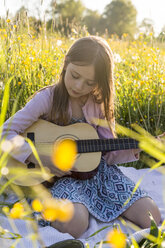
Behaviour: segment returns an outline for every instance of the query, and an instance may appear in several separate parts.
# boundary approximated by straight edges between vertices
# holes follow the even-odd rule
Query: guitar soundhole
[[[35,164],[31,162],[28,164],[27,163],[27,167],[28,169],[35,168]]]

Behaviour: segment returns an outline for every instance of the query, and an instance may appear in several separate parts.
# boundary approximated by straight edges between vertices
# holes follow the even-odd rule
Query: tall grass
[[[152,34],[147,38],[140,34],[139,38],[133,41],[125,34],[121,40],[114,36],[106,38],[113,51],[115,60],[115,75],[116,97],[116,118],[118,123],[128,127],[133,123],[137,123],[148,131],[154,135],[160,134],[165,128],[165,96],[164,92],[165,86],[165,75],[164,71],[165,63],[165,53],[164,49],[159,48],[158,43],[154,44]],[[11,111],[14,100],[22,88],[22,93],[17,106],[18,109],[22,107],[30,96],[37,90],[44,86],[58,82],[59,77],[64,59],[65,54],[72,42],[77,38],[89,34],[85,31],[80,29],[77,32],[74,28],[72,33],[68,38],[56,33],[48,32],[44,26],[38,36],[33,35],[33,28],[26,24],[23,29],[21,24],[14,25],[10,19],[6,20],[5,28],[0,29],[1,44],[0,49],[0,92],[3,93],[4,86],[9,77],[13,77],[11,84],[9,106],[7,114],[7,118],[11,115]],[[1,102],[3,97],[0,97]]]

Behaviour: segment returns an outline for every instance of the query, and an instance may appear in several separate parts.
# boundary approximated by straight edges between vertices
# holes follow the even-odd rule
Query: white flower
[[[116,63],[120,63],[122,60],[119,54],[115,53],[114,53],[113,57],[114,55],[114,62]]]
[[[23,137],[19,135],[18,135],[16,136],[12,139],[12,141],[14,146],[16,147],[20,147],[24,144],[24,140],[25,141]]]
[[[4,90],[4,84],[1,80],[0,83],[0,89]]]
[[[70,37],[70,40],[73,41],[76,39],[74,37]]]
[[[7,167],[3,167],[1,170],[1,174],[3,175],[7,175],[9,173],[9,169]]]
[[[29,57],[29,58],[32,62],[34,59],[34,57]]]
[[[57,46],[61,46],[62,44],[62,40],[57,40]]]
[[[7,153],[11,152],[12,148],[13,150],[13,145],[11,141],[7,140],[4,140],[1,144],[1,148],[3,152],[9,152]]]
[[[137,60],[138,58],[138,56],[132,56],[132,57],[133,60]]]

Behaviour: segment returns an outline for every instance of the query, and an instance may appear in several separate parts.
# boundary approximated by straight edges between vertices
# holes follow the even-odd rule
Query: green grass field
[[[106,38],[114,54],[115,64],[116,109],[116,121],[120,124],[129,127],[134,123],[138,124],[154,135],[160,134],[165,128],[165,96],[164,92],[165,86],[165,75],[164,71],[165,63],[165,51],[160,44],[154,44],[152,33],[149,37],[145,38],[141,34],[137,40],[131,41],[127,35],[123,35],[122,41],[116,37]],[[37,36],[31,35],[25,30],[21,33],[18,27],[12,25],[9,19],[5,29],[0,29],[0,37],[1,41],[0,50],[0,91],[2,96],[5,83],[13,75],[13,79],[10,88],[10,101],[7,118],[11,115],[11,111],[13,103],[21,91],[18,101],[17,109],[23,107],[29,97],[37,90],[44,86],[56,83],[58,81],[62,66],[65,53],[75,39],[84,35],[88,35],[88,33],[73,33],[71,37],[63,37],[59,34],[43,32]]]
[[[165,65],[165,51],[163,43],[157,43],[151,34],[147,37],[142,34],[135,40],[131,40],[125,33],[120,41],[116,36],[109,37],[105,36],[114,54],[115,66],[115,80],[116,96],[115,100],[116,116],[116,122],[131,129],[131,125],[135,123],[142,127],[147,131],[153,135],[157,135],[165,131],[165,126],[165,75],[164,71]],[[12,112],[12,108],[16,98],[17,100],[17,110],[23,107],[33,93],[37,90],[45,86],[58,82],[59,77],[63,63],[64,57],[67,50],[74,40],[85,35],[89,35],[87,31],[81,29],[77,33],[73,28],[72,33],[68,38],[55,33],[47,32],[44,28],[40,30],[40,34],[36,35],[32,27],[25,27],[13,25],[9,19],[6,21],[6,27],[0,30],[0,37],[1,41],[0,50],[0,106],[1,106],[2,97],[5,84],[9,78],[13,77],[10,86],[10,93],[9,104],[6,118],[10,117]],[[137,165],[141,167],[142,165]]]

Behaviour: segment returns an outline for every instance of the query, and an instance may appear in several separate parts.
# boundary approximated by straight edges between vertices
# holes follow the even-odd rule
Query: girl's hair
[[[81,38],[74,42],[68,51],[65,57],[64,65],[61,73],[59,82],[54,89],[53,104],[51,112],[51,121],[57,124],[61,125],[65,125],[69,124],[68,105],[69,100],[69,96],[65,86],[64,79],[67,66],[70,63],[77,65],[81,65],[84,66],[93,64],[95,69],[95,80],[97,84],[92,93],[94,101],[103,105],[103,113],[106,119],[109,123],[112,131],[114,134],[114,93],[113,70],[114,65],[112,52],[107,42],[103,38],[96,36],[89,36],[87,37]]]

